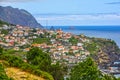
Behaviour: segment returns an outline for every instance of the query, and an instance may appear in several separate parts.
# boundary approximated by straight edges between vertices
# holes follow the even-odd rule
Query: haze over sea
[[[120,26],[54,26],[55,29],[60,29],[60,28],[65,32],[69,32],[77,35],[82,34],[83,34],[90,37],[104,38],[111,39],[115,41],[120,48]],[[48,27],[46,28],[48,28],[52,27],[50,26]]]

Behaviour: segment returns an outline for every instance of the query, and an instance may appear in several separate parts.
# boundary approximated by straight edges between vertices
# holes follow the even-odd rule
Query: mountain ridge
[[[32,15],[32,14],[27,11],[23,9],[14,8],[10,6],[4,7],[0,6],[0,12],[1,10],[0,15],[0,20],[7,22],[11,24],[13,24],[17,25],[18,24],[19,25],[32,27],[36,27],[43,28],[43,26],[36,21],[36,20]]]

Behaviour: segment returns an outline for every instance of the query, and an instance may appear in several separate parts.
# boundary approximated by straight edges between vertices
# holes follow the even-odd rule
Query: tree
[[[51,64],[51,59],[48,53],[43,52],[42,50],[36,47],[32,47],[34,48],[31,48],[29,52],[27,54],[27,59],[28,63],[33,64],[31,65],[39,66],[37,67],[44,71],[48,71],[49,68]]]
[[[120,80],[118,79],[113,76],[107,75],[108,74],[104,75],[103,76],[101,80]]]
[[[2,54],[3,53],[3,49],[0,45],[0,54]]]
[[[6,35],[10,32],[8,30],[2,29],[1,34],[4,34]]]
[[[63,80],[64,76],[64,73],[63,66],[60,65],[58,61],[56,64],[51,65],[50,70],[49,68],[49,72],[53,75],[54,79],[55,80]]]
[[[77,44],[78,43],[78,39],[74,38],[76,37],[71,37],[69,40],[69,42],[73,44]]]
[[[71,76],[70,80],[99,80],[102,75],[99,70],[98,70],[96,65],[92,59],[91,58],[87,58],[85,61],[81,62],[73,68],[71,72]]]
[[[35,38],[34,40],[33,38],[33,43],[39,43],[37,44],[45,43],[50,44],[50,40],[47,38]]]
[[[82,62],[81,62],[77,65],[71,70],[71,75],[70,80],[118,80],[116,78],[110,75],[101,74],[103,73],[101,72],[100,71],[97,67],[97,66],[93,60],[92,58],[87,58],[87,59]]]
[[[28,63],[38,67],[39,70],[42,70],[48,72],[53,76],[54,80],[63,80],[64,75],[65,71],[64,67],[57,62],[56,64],[51,65],[51,59],[48,53],[43,52],[41,49],[34,47],[32,48],[31,48],[29,52],[27,54],[27,59]]]

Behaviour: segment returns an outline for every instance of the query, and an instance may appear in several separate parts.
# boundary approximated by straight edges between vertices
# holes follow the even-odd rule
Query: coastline
[[[90,37],[103,38],[114,40],[120,49],[120,36],[119,38],[120,30],[120,26],[109,26],[111,27],[107,26],[74,26],[74,29],[72,26],[72,28],[68,26],[54,26],[54,29],[61,29],[65,32],[69,32],[73,34],[80,35],[78,34],[83,34]],[[50,29],[51,26],[47,26],[47,29]]]

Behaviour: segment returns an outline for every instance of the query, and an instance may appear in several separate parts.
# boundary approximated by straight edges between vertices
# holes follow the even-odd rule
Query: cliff
[[[119,60],[120,52],[120,50],[116,43],[112,40],[108,39],[98,38],[92,38],[92,41],[98,45],[99,46],[99,50],[97,51],[97,55],[96,53],[93,57],[100,67],[107,67],[110,63],[116,61],[114,60]]]
[[[0,20],[7,22],[11,24],[13,24],[17,25],[18,24],[23,26],[36,27],[42,28],[42,27],[30,13],[25,10],[16,8],[13,8],[9,6],[5,7],[0,6]]]

